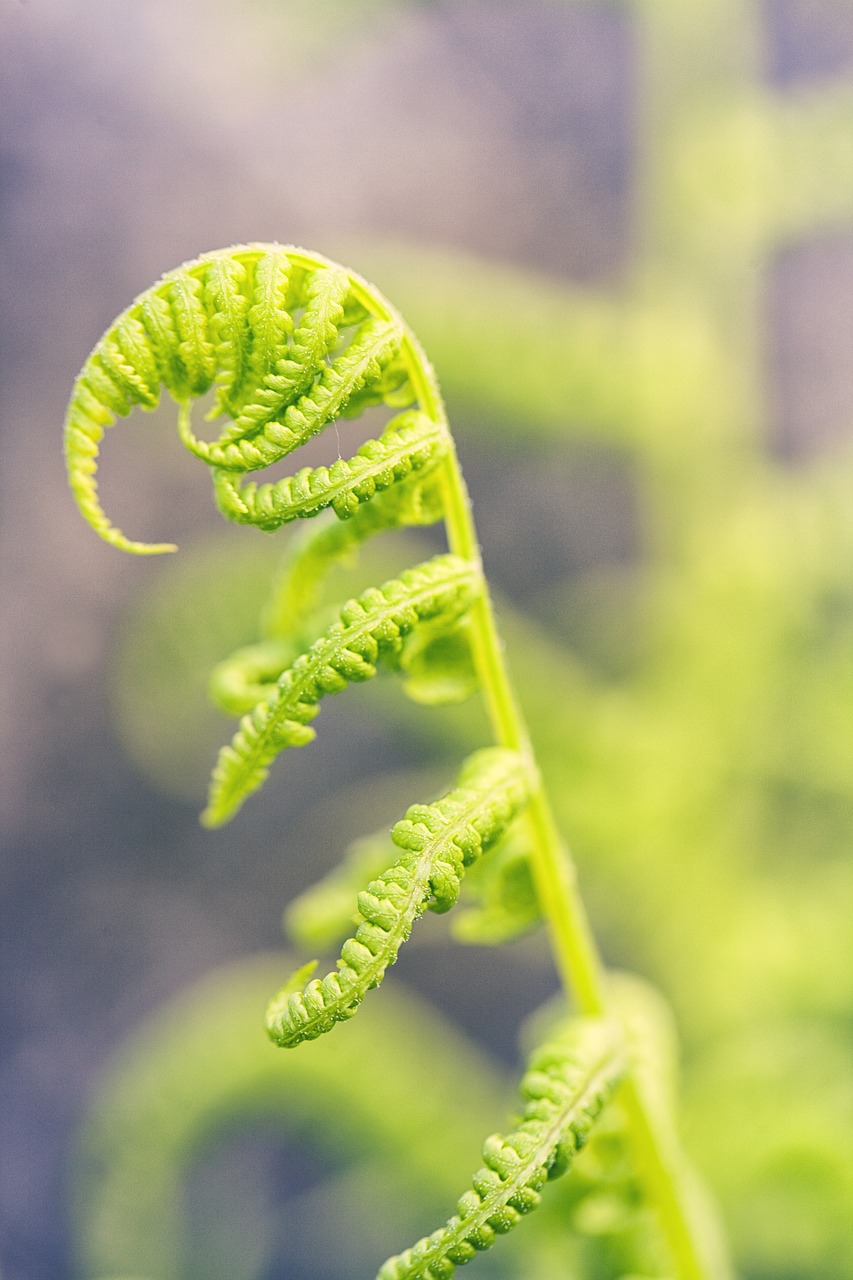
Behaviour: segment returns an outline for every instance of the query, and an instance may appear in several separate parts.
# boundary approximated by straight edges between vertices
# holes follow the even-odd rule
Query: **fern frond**
[[[343,606],[339,620],[284,672],[274,694],[245,717],[231,744],[222,749],[212,780],[208,806],[201,818],[206,826],[220,826],[231,818],[247,797],[262,784],[275,757],[285,748],[306,745],[316,735],[308,723],[317,715],[319,701],[328,693],[338,693],[350,683],[368,680],[376,674],[376,661],[398,653],[406,635],[418,624],[441,615],[452,619],[467,611],[482,587],[482,575],[477,565],[446,554],[411,569],[381,587],[373,588]]]
[[[246,379],[236,390],[241,404],[259,388],[284,353],[287,340],[293,329],[292,315],[288,304],[291,278],[293,267],[288,253],[282,246],[264,246],[262,253],[255,259],[252,283],[252,293],[249,314],[250,345]]]
[[[99,350],[90,357],[75,384],[66,419],[64,448],[70,487],[79,509],[89,525],[103,540],[119,549],[136,554],[158,554],[176,550],[174,543],[148,544],[130,540],[109,520],[100,504],[96,477],[99,448],[105,430],[115,422],[117,414],[127,414],[130,410],[131,404],[126,391],[101,360],[101,354]],[[152,403],[149,395],[144,402],[148,408]]]
[[[176,401],[183,402],[187,396],[186,373],[179,355],[179,339],[173,313],[161,281],[140,297],[117,321],[117,328],[138,317],[150,342],[152,352],[157,363],[161,382]]]
[[[209,444],[198,440],[185,425],[181,431],[181,438],[190,451],[211,465],[238,472],[254,471],[274,464],[305,443],[340,415],[351,394],[379,376],[384,365],[398,350],[402,336],[399,326],[394,323],[370,319],[359,328],[346,350],[330,364],[320,366],[321,372],[306,392],[285,408],[280,418],[264,416],[264,401],[259,400],[257,429],[253,420],[244,430],[235,424],[233,435],[226,432],[220,440]],[[270,375],[266,380],[268,391],[276,380]],[[270,398],[275,399],[278,393],[273,390]]]
[[[519,1089],[526,1103],[519,1124],[506,1138],[497,1133],[486,1140],[483,1150],[484,1165],[472,1178],[472,1188],[458,1202],[457,1211],[445,1225],[398,1256],[389,1259],[380,1270],[376,1280],[449,1280],[458,1265],[466,1263],[519,1223],[521,1217],[539,1206],[543,1184],[567,1171],[598,1116],[615,1091],[625,1069],[620,1037],[611,1023],[603,1020],[580,1019],[572,1021],[532,1055]]]
[[[186,373],[186,396],[193,398],[203,395],[212,385],[216,370],[215,348],[210,339],[208,324],[208,315],[204,304],[203,281],[191,272],[179,271],[172,276],[168,285],[168,296],[174,318],[178,344],[177,351]]]
[[[415,398],[414,390],[411,384],[405,360],[398,356],[386,364],[379,377],[353,394],[344,407],[341,415],[348,418],[358,416],[368,408],[383,404],[402,409],[412,404]]]
[[[291,1047],[329,1031],[335,1023],[351,1018],[368,991],[379,985],[387,968],[395,962],[400,946],[408,937],[413,924],[429,906],[444,913],[456,900],[465,868],[472,864],[498,840],[528,800],[530,777],[527,763],[518,753],[500,748],[487,748],[468,758],[460,774],[457,787],[433,804],[412,806],[391,833],[392,842],[403,851],[395,863],[357,896],[359,929],[343,946],[337,970],[310,982],[298,993],[287,987],[268,1005],[266,1024],[271,1040],[283,1047]]]
[[[328,366],[313,390],[302,397],[285,414],[284,425],[298,443],[304,443],[342,412],[352,394],[380,376],[383,368],[399,349],[403,336],[400,324],[395,319],[383,320],[370,318],[360,326],[346,350]]]
[[[250,471],[275,459],[268,442],[259,441],[255,448],[236,444],[262,432],[264,428],[304,395],[325,369],[325,361],[339,338],[338,327],[344,315],[342,301],[350,287],[345,273],[337,269],[319,269],[310,276],[307,286],[293,297],[293,302],[304,304],[304,315],[289,347],[286,342],[293,329],[293,319],[288,308],[293,281],[291,264],[284,250],[276,249],[262,256],[255,269],[253,303],[249,311],[249,356],[246,369],[234,397],[235,404],[242,400],[242,405],[215,442],[200,441],[192,432],[187,418],[181,422],[181,438],[188,449],[210,465],[224,465]]]
[[[417,411],[409,411],[393,419],[379,438],[365,443],[351,459],[338,459],[331,467],[307,468],[274,484],[241,486],[239,473],[222,469],[214,471],[214,490],[218,508],[225,517],[237,523],[252,525],[267,531],[272,531],[296,519],[309,518],[330,506],[341,519],[349,518],[375,495],[417,473],[433,468],[444,458],[448,447],[447,431],[442,424]]]
[[[98,452],[105,429],[137,407],[155,408],[162,384],[180,405],[179,434],[186,448],[212,467],[242,473],[261,469],[285,457],[346,412],[351,417],[371,404],[410,405],[414,399],[401,349],[404,331],[400,318],[377,294],[368,307],[356,276],[319,257],[279,246],[249,245],[202,256],[169,273],[121,314],[90,355],[74,387],[66,419],[65,448],[70,485],[83,516],[100,536],[118,548],[147,555],[175,549],[171,544],[148,545],[130,540],[110,523],[99,502],[96,479]],[[261,527],[278,528],[283,509],[302,498],[302,479],[238,496],[236,481],[220,477],[217,486],[227,515],[246,524],[256,503]],[[383,438],[381,445],[365,446],[355,465],[367,492],[372,484],[366,470],[377,463],[376,487],[384,488],[424,465],[423,440],[412,440],[415,453],[408,468],[402,457],[392,457],[392,440]],[[208,443],[193,434],[190,403],[217,384],[214,416],[225,414],[226,423],[217,440]],[[364,497],[355,481],[353,496],[336,493],[329,503],[350,514]],[[310,515],[327,504],[310,504],[295,514]],[[339,468],[330,484],[350,484]],[[327,483],[315,474],[311,495]],[[382,449],[388,453],[384,468],[379,465]]]
[[[413,807],[391,835],[401,855],[357,897],[359,929],[344,945],[337,973],[309,982],[304,972],[273,1002],[267,1019],[271,1037],[284,1046],[315,1038],[352,1014],[370,988],[378,985],[417,918],[428,908],[444,912],[456,901],[464,869],[501,836],[519,809],[529,803],[530,856],[539,908],[548,919],[560,975],[589,1014],[610,1008],[601,966],[528,745],[529,734],[512,692],[479,557],[476,531],[431,366],[393,307],[366,280],[316,255],[275,245],[247,245],[204,256],[168,274],[120,315],[87,360],[75,384],[66,420],[65,447],[71,488],[87,521],[108,543],[143,554],[174,549],[131,542],[110,523],[99,502],[96,477],[99,447],[106,429],[137,406],[152,409],[163,385],[179,405],[178,432],[187,448],[211,466],[219,507],[228,518],[269,530],[330,508],[345,522],[301,543],[267,612],[268,643],[242,652],[217,672],[218,698],[233,710],[252,707],[218,758],[202,820],[211,827],[227,822],[262,783],[279,752],[311,741],[321,698],[375,675],[380,662],[403,669],[411,694],[427,701],[446,701],[482,684],[486,709],[500,745],[469,760],[457,789],[433,805]],[[583,1023],[536,1056],[522,1088],[528,1103],[516,1132],[486,1142],[485,1164],[447,1225],[383,1267],[380,1280],[443,1280],[538,1203],[542,1182],[565,1169],[620,1076],[621,1053],[610,1025]],[[450,551],[344,604],[339,619],[290,662],[326,569],[375,531],[444,517]],[[643,1173],[680,1273],[706,1275],[671,1134],[640,1068],[624,1090],[624,1109]],[[271,484],[242,483],[245,476],[281,460],[337,419],[378,403],[410,408],[351,458]],[[201,442],[191,430],[192,401],[215,387],[215,416],[226,418],[217,440]]]
[[[302,397],[325,368],[325,363],[339,339],[339,329],[343,322],[344,310],[343,304],[349,290],[349,279],[343,270],[319,269],[311,275],[304,291],[304,314],[283,357],[276,360],[261,384],[244,403],[234,424],[224,437],[234,439],[257,431]]]

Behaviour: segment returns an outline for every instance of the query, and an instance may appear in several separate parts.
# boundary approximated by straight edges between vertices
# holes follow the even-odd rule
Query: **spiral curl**
[[[468,610],[482,588],[482,576],[477,566],[458,557],[444,554],[406,571],[402,575],[347,602],[340,611],[340,618],[284,671],[272,693],[245,716],[231,744],[223,747],[212,776],[208,805],[201,818],[205,825],[217,827],[231,819],[245,799],[265,781],[271,763],[284,748],[307,745],[316,735],[309,722],[316,716],[322,697],[342,691],[349,683],[367,681],[376,675],[378,662],[399,656],[404,638],[419,624],[439,617],[450,623]]]
[[[133,542],[109,521],[100,504],[97,487],[98,452],[105,430],[137,407],[155,409],[163,386],[180,407],[179,434],[188,449],[211,467],[220,510],[227,518],[269,529],[330,506],[345,519],[375,493],[439,462],[449,446],[445,426],[422,413],[402,416],[352,458],[313,472],[307,469],[274,485],[240,489],[240,477],[278,462],[341,416],[352,416],[375,403],[403,409],[416,400],[400,353],[406,331],[400,317],[381,296],[353,274],[322,258],[291,247],[256,244],[207,254],[167,274],[120,315],[91,353],[76,381],[66,416],[65,447],[70,486],[85,519],[106,542],[130,552],[149,555],[174,550],[173,544]],[[225,419],[217,440],[200,440],[191,429],[191,402],[215,388],[214,418]]]

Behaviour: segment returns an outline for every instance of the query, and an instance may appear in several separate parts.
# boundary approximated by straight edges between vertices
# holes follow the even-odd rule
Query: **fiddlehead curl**
[[[437,464],[449,446],[443,418],[420,413],[404,414],[351,459],[268,486],[241,488],[240,477],[278,462],[342,415],[352,415],[377,402],[401,408],[416,399],[400,355],[406,334],[401,318],[379,294],[358,277],[319,256],[293,248],[257,244],[207,254],[167,274],[120,315],[92,352],[76,381],[66,417],[65,448],[71,488],[85,518],[107,543],[142,555],[174,550],[173,545],[133,542],[111,524],[99,502],[96,477],[99,448],[105,430],[137,406],[152,410],[163,386],[180,406],[179,431],[185,446],[213,469],[218,504],[228,518],[270,529],[330,506],[344,518],[376,492]],[[226,421],[216,441],[202,441],[192,431],[190,405],[213,387],[217,390],[213,415]]]
[[[188,449],[210,466],[217,504],[227,519],[269,530],[330,508],[342,520],[353,520],[353,535],[339,539],[327,534],[309,544],[330,562],[374,531],[442,516],[442,502],[421,495],[452,447],[439,399],[431,394],[431,375],[397,313],[378,292],[354,274],[319,256],[298,249],[257,244],[207,254],[167,274],[120,315],[87,360],[75,384],[66,419],[65,442],[70,484],[82,512],[99,535],[114,546],[141,554],[172,550],[171,544],[133,543],[110,522],[97,499],[97,454],[105,429],[136,406],[155,408],[163,385],[179,405],[179,435]],[[287,667],[285,646],[247,655],[217,682],[219,697],[229,710],[249,711],[232,743],[220,756],[203,820],[212,827],[228,820],[266,777],[269,765],[282,748],[308,743],[315,735],[309,724],[323,695],[374,675],[376,660],[398,657],[403,638],[423,621],[450,626],[472,604],[480,585],[479,559],[440,557],[345,605],[339,623]],[[366,442],[354,456],[268,484],[245,483],[246,475],[279,461],[335,420],[380,402],[399,408],[419,399],[425,403],[396,415],[379,438]],[[213,416],[226,421],[215,441],[201,441],[191,429],[191,401],[216,387]],[[377,514],[359,518],[373,500]]]

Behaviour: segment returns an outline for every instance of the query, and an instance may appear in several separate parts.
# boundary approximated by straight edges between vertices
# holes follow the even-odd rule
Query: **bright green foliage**
[[[357,898],[358,930],[344,944],[337,970],[309,983],[302,991],[292,993],[289,987],[269,1004],[266,1023],[271,1040],[286,1048],[329,1031],[335,1023],[350,1018],[369,989],[378,986],[415,922],[428,907],[437,912],[448,911],[457,899],[464,871],[498,841],[527,801],[528,787],[526,762],[516,753],[493,747],[475,754],[464,764],[456,788],[431,805],[413,805],[391,831],[392,842],[402,852],[394,864],[370,881]]]
[[[272,636],[294,636],[316,607],[329,571],[338,564],[351,562],[363,542],[376,534],[405,526],[434,524],[441,518],[442,508],[439,489],[435,483],[423,482],[417,476],[377,493],[346,521],[320,520],[292,541],[279,575],[274,582],[262,618],[262,630]]]
[[[459,1201],[456,1214],[445,1225],[397,1257],[387,1260],[376,1280],[449,1280],[456,1268],[490,1246],[539,1204],[542,1185],[567,1171],[625,1070],[618,1037],[607,1023],[571,1020],[533,1054],[519,1088],[525,1104],[519,1125],[505,1137],[494,1133],[483,1145],[484,1166],[472,1178],[472,1188]]]
[[[211,468],[218,506],[229,519],[270,531],[331,508],[345,534],[324,526],[298,544],[273,590],[265,615],[266,638],[218,667],[213,690],[221,706],[246,715],[214,769],[204,824],[220,827],[261,784],[281,751],[309,744],[322,698],[374,677],[381,665],[402,673],[413,700],[434,704],[461,701],[481,689],[496,743],[467,759],[455,788],[433,804],[412,806],[390,834],[398,856],[355,898],[356,933],[344,943],[337,970],[313,980],[314,963],[301,967],[268,1009],[267,1032],[280,1047],[303,1045],[349,1019],[395,959],[414,922],[428,909],[444,913],[457,901],[465,868],[486,857],[518,816],[528,839],[515,860],[516,887],[526,882],[526,895],[506,891],[508,859],[484,880],[505,937],[534,921],[537,907],[548,922],[557,968],[585,1018],[537,1052],[521,1088],[527,1104],[517,1131],[486,1142],[485,1164],[448,1225],[385,1266],[382,1278],[439,1280],[511,1228],[539,1201],[540,1187],[567,1167],[624,1073],[618,1017],[509,681],[482,568],[471,510],[433,374],[413,336],[387,301],[362,279],[316,255],[274,245],[249,245],[206,255],[164,277],[119,318],[89,358],[74,388],[66,424],[66,452],[72,489],[84,516],[105,541],[129,551],[167,550],[132,543],[110,524],[97,499],[97,451],[105,428],[136,405],[152,408],[163,384],[179,405],[179,434],[189,450]],[[640,1198],[658,1226],[680,1280],[722,1280],[725,1271],[694,1227],[684,1166],[670,1132],[658,1119],[654,1094],[629,1072],[623,1088],[626,1142],[641,1182]],[[374,533],[438,519],[445,523],[449,550],[340,605],[331,626],[314,615],[326,573]],[[351,459],[260,487],[242,477],[279,461],[336,419],[378,403],[404,411]],[[189,402],[215,387],[219,437],[207,443],[192,433]]]
[[[361,447],[352,459],[336,461],[330,468],[306,469],[276,484],[240,488],[235,472],[219,469],[215,475],[215,497],[221,513],[237,523],[248,524],[270,531],[298,518],[310,517],[330,506],[342,520],[350,517],[376,493],[404,480],[413,472],[422,472],[440,462],[445,450],[443,427],[422,414],[410,411],[394,419],[379,439],[370,441]]]
[[[852,678],[850,450],[832,449],[826,464],[781,465],[772,443],[767,277],[780,258],[818,236],[828,248],[851,227],[853,98],[841,78],[774,85],[767,71],[767,31],[776,6],[747,0],[629,0],[640,108],[634,131],[634,250],[613,284],[575,286],[416,244],[359,246],[360,259],[400,304],[424,341],[454,405],[473,410],[465,431],[488,431],[488,451],[544,445],[560,465],[570,466],[572,443],[617,455],[631,473],[639,509],[641,568],[629,569],[620,622],[638,644],[615,682],[571,642],[568,608],[612,581],[599,569],[551,589],[546,623],[501,610],[517,681],[560,826],[572,835],[607,952],[637,959],[673,996],[690,1045],[686,1076],[690,1143],[724,1203],[738,1259],[748,1276],[844,1280],[853,1275],[849,1027],[853,997],[849,944]],[[588,1178],[589,1159],[625,1137],[616,1102],[604,1112],[571,1178],[556,1186],[530,1224],[513,1276],[653,1275],[656,1268],[621,1254],[609,1272],[602,1262],[601,1222],[644,1204],[633,1169],[615,1198],[611,1177]],[[347,560],[371,533],[417,520],[385,518],[403,495],[396,485],[362,506],[348,522],[321,521],[294,540],[261,634],[295,641],[317,604],[317,588],[330,564]],[[527,831],[519,827],[504,884],[499,845],[466,876],[463,893],[477,889],[481,926],[510,929],[530,895]],[[441,720],[448,753],[457,759],[482,739],[464,708]],[[399,354],[371,386],[411,404]],[[152,296],[142,336],[129,325],[122,339],[131,353],[166,328]],[[429,716],[388,697],[385,714],[403,717],[409,733],[434,733]],[[186,1078],[194,1080],[201,1054],[214,1064],[206,1036],[187,1051]],[[93,1264],[93,1274],[137,1271],[133,1249],[121,1265]],[[441,515],[439,484],[431,484],[424,523]],[[350,395],[344,415],[370,401],[364,387]],[[84,499],[89,442],[83,441],[80,486]],[[362,1015],[332,1046],[362,1032]],[[450,919],[461,933],[471,916],[460,909]],[[410,514],[424,495],[413,485]],[[165,364],[177,365],[165,336]],[[92,387],[105,378],[94,361]]]
[[[412,393],[401,385],[399,361],[391,378],[384,375],[399,353],[404,331],[398,316],[385,307],[381,316],[368,314],[360,300],[358,281],[332,263],[281,247],[257,245],[206,255],[168,274],[121,315],[89,357],[75,384],[66,420],[65,445],[70,484],[85,518],[106,541],[125,550],[149,554],[174,549],[168,544],[147,545],[131,542],[109,522],[98,501],[96,476],[99,447],[105,429],[136,407],[155,408],[162,384],[181,406],[179,425],[184,445],[213,468],[219,506],[228,518],[269,528],[332,505],[341,516],[349,515],[372,494],[439,459],[446,446],[440,424],[415,416],[402,419],[378,441],[363,447],[354,460],[241,494],[239,476],[279,461],[341,415],[355,396],[352,409],[386,398],[397,406],[411,401]],[[190,426],[190,403],[217,383],[216,415],[224,415],[228,424],[214,442],[198,440]],[[299,308],[302,317],[294,327],[292,312]]]
[[[439,617],[453,620],[472,605],[481,584],[477,567],[453,556],[442,556],[422,565],[344,605],[338,621],[281,675],[274,693],[245,717],[231,745],[223,748],[212,779],[208,806],[202,818],[206,825],[218,826],[229,820],[247,797],[265,781],[271,761],[286,747],[303,746],[314,738],[314,732],[308,723],[317,714],[319,701],[327,694],[341,692],[349,683],[366,681],[376,675],[378,662],[398,657],[404,637],[420,622]]]

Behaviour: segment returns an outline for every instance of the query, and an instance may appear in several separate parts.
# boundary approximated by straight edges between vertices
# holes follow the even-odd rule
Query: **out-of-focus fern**
[[[283,1056],[262,1033],[261,1018],[265,997],[288,958],[266,954],[216,970],[159,1009],[138,1027],[111,1065],[93,1097],[80,1141],[76,1194],[82,1230],[81,1260],[85,1276],[146,1275],[153,1280],[179,1280],[195,1271],[191,1251],[197,1243],[183,1190],[193,1171],[237,1126],[256,1127],[279,1141],[308,1133],[312,1144],[338,1170],[322,1207],[336,1247],[347,1233],[334,1222],[334,1200],[357,1200],[359,1185],[384,1190],[382,1215],[375,1215],[360,1249],[388,1250],[408,1220],[402,1189],[416,1187],[425,1211],[439,1214],[465,1172],[483,1134],[506,1106],[507,1087],[501,1071],[413,993],[389,991],[356,1019],[341,1038],[330,1037]],[[279,1224],[267,1218],[267,1237],[255,1243],[262,1260],[273,1249]],[[237,1240],[245,1239],[238,1205],[226,1225]],[[394,1171],[388,1169],[388,1152],[397,1152]],[[242,1275],[258,1275],[257,1264]],[[440,1113],[447,1129],[435,1124]]]
[[[359,928],[343,949],[338,971],[294,991],[290,984],[271,1006],[267,1026],[275,1042],[291,1048],[352,1017],[368,989],[377,986],[414,922],[427,906],[443,912],[456,902],[464,866],[483,856],[521,811],[535,896],[549,928],[556,966],[585,1021],[539,1052],[523,1089],[528,1101],[519,1129],[507,1140],[487,1144],[486,1165],[452,1222],[381,1271],[382,1276],[441,1277],[485,1247],[538,1200],[538,1188],[581,1144],[621,1075],[622,1020],[610,994],[567,854],[559,837],[508,674],[483,571],[471,509],[434,375],[415,339],[391,305],[365,280],[317,255],[276,245],[247,245],[203,256],[164,277],[119,317],[91,354],[74,386],[66,422],[66,455],[71,486],[82,513],[101,538],[116,547],[146,555],[174,548],[133,542],[110,523],[99,502],[96,479],[98,452],[105,429],[135,406],[152,409],[163,385],[179,405],[179,432],[184,445],[211,469],[217,504],[226,518],[270,531],[330,508],[339,519],[358,521],[354,538],[308,540],[280,585],[264,647],[247,651],[217,675],[219,700],[235,710],[258,698],[215,768],[204,822],[215,827],[229,820],[264,780],[282,749],[307,745],[321,698],[373,677],[381,664],[403,669],[420,701],[455,700],[479,687],[497,744],[467,761],[455,790],[430,806],[414,806],[391,834],[401,856],[357,897]],[[299,626],[307,626],[312,591],[305,589],[306,568],[321,571],[373,532],[424,520],[427,514],[444,522],[449,551],[342,605],[338,620],[305,644],[288,626],[282,603],[303,576]],[[710,1280],[723,1274],[720,1261],[709,1254],[670,1135],[640,1074],[629,1067],[621,1092],[631,1150],[679,1280]],[[379,403],[404,412],[351,459],[259,487],[245,476],[279,462],[338,418]],[[219,433],[211,442],[198,438],[191,424],[191,402],[213,389]],[[376,520],[361,515],[378,501]]]

